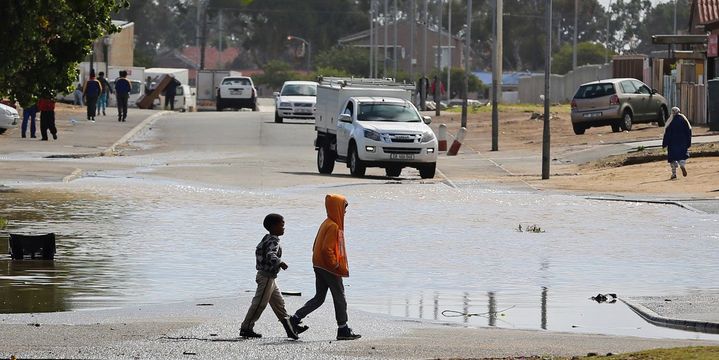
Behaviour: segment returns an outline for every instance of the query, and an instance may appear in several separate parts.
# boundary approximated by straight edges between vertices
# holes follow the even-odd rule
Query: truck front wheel
[[[349,165],[351,175],[355,177],[363,177],[366,171],[366,167],[360,158],[359,160],[358,152],[354,143],[350,149],[349,159],[348,167]]]
[[[322,174],[331,174],[334,168],[335,160],[334,152],[330,148],[329,144],[322,144],[319,148],[317,154],[317,161],[318,171]]]
[[[430,163],[419,168],[420,176],[423,179],[433,178],[435,176],[436,168],[436,163]]]

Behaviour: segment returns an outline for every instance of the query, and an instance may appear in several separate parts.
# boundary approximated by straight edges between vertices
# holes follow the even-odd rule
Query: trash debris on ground
[[[542,233],[546,232],[545,231],[535,224],[527,226],[524,229],[521,224],[518,224],[517,231],[520,232]]]

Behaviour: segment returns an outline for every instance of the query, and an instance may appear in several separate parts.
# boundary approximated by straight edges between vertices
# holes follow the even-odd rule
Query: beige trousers
[[[258,272],[256,276],[257,290],[252,300],[251,305],[243,322],[240,329],[247,330],[252,330],[256,322],[260,317],[265,308],[269,304],[278,319],[282,320],[289,317],[285,307],[284,300],[275,282],[275,278],[264,276]]]

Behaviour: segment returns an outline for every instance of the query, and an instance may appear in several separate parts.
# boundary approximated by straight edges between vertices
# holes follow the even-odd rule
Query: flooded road
[[[254,247],[264,233],[261,223],[265,214],[276,211],[285,216],[287,232],[282,239],[283,257],[291,268],[279,276],[280,289],[301,291],[305,298],[312,296],[314,283],[311,266],[311,248],[317,228],[324,218],[323,195],[334,191],[349,198],[346,235],[351,277],[346,280],[348,301],[351,307],[396,316],[458,322],[476,326],[490,326],[657,337],[719,339],[714,336],[653,327],[643,321],[622,304],[596,304],[587,299],[594,294],[613,292],[621,296],[666,295],[719,290],[716,279],[719,275],[719,217],[665,205],[593,201],[581,197],[466,187],[459,190],[437,183],[368,181],[350,186],[306,185],[262,191],[158,180],[94,177],[37,190],[1,193],[0,216],[10,219],[8,233],[57,233],[56,262],[9,261],[6,240],[0,238],[0,312],[70,311],[234,296],[254,289]],[[441,314],[445,309],[474,314],[478,316],[448,318]],[[517,232],[519,226],[539,225],[544,233]],[[485,313],[506,310],[495,316]]]

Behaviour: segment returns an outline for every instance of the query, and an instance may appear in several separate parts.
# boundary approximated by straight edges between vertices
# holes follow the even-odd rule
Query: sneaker
[[[338,329],[337,336],[337,340],[355,340],[361,338],[361,335],[353,333],[352,329],[347,326],[339,328]]]
[[[681,168],[682,174],[685,178],[688,174],[686,168],[682,166]]]
[[[247,338],[260,338],[263,336],[260,334],[256,333],[252,330],[245,330],[241,329],[240,332],[240,337]]]
[[[21,138],[26,138],[26,135],[25,134],[21,134]]]
[[[676,174],[672,174],[670,178],[670,180],[676,180],[677,178]]]
[[[57,138],[57,134],[52,134],[53,139],[56,140],[57,140],[58,136]]]
[[[299,319],[296,315],[292,315],[289,319],[291,325],[295,333],[300,334],[306,331],[309,327],[305,325],[301,324],[301,319]]]
[[[103,110],[102,112],[103,116],[106,116],[106,112]]]
[[[290,322],[289,318],[285,318],[281,320],[280,321],[286,331],[287,337],[295,340],[299,339],[298,334],[294,331],[293,327]]]

